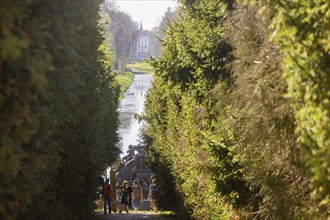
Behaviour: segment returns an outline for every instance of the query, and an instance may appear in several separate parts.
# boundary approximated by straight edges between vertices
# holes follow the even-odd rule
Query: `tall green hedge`
[[[283,63],[284,76],[288,86],[287,96],[294,100],[293,106],[296,123],[295,131],[297,135],[297,141],[298,147],[302,148],[306,151],[305,158],[302,165],[303,169],[311,180],[312,186],[312,191],[311,196],[318,201],[314,208],[307,206],[304,211],[313,219],[319,212],[329,217],[330,197],[330,125],[330,38],[330,2],[325,0],[318,0],[316,1],[283,1],[279,4],[272,1],[264,1],[264,6],[265,14],[272,14],[272,19],[271,27],[273,30],[273,40],[279,45],[281,53],[284,54]]]
[[[154,83],[148,94],[145,113],[146,125],[143,132],[148,160],[160,182],[160,188],[165,198],[172,191],[176,191],[176,200],[187,209],[185,218],[202,219],[327,219],[329,215],[329,123],[329,26],[329,4],[326,0],[312,1],[259,1],[253,4],[248,1],[214,1],[181,1],[180,18],[169,25],[163,45],[163,53],[161,57],[152,61],[156,74]],[[164,171],[168,171],[169,179],[176,185],[173,189],[164,188]]]
[[[156,167],[163,165],[169,168],[176,184],[176,190],[183,199],[188,212],[194,217],[202,219],[224,219],[228,214],[225,201],[235,201],[236,195],[231,194],[230,185],[225,189],[219,186],[227,181],[238,185],[234,190],[237,194],[248,191],[239,171],[239,164],[235,163],[230,152],[226,150],[219,153],[226,162],[222,164],[216,163],[218,159],[215,153],[217,147],[222,148],[222,138],[212,134],[216,118],[214,106],[215,102],[212,98],[212,91],[219,79],[228,80],[229,76],[229,71],[225,64],[226,60],[231,58],[231,46],[224,40],[225,28],[220,26],[225,14],[226,4],[218,2],[201,1],[192,5],[187,4],[182,12],[182,19],[170,24],[164,43],[164,52],[160,58],[152,61],[157,75],[152,88],[150,89],[146,104],[146,116],[148,125],[143,132],[152,140],[151,146],[147,146],[147,150],[150,161],[156,161]],[[211,172],[220,168],[225,172],[222,177],[216,176]],[[158,176],[162,175],[158,168],[155,172]],[[218,182],[213,179],[218,178]]]
[[[54,1],[25,0],[21,1],[1,1],[0,13],[1,17],[0,91],[1,123],[0,172],[1,176],[0,195],[0,211],[1,219],[92,219],[99,177],[105,169],[115,161],[119,155],[117,127],[119,122],[117,113],[119,89],[110,70],[108,50],[104,49],[98,14],[100,1]]]

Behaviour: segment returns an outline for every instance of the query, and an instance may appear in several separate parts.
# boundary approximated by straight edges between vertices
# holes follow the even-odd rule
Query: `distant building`
[[[143,30],[142,22],[139,30],[137,34],[136,41],[136,53],[134,58],[133,59],[137,60],[141,60],[148,59],[149,57],[150,49],[151,43],[150,45],[150,40],[154,37],[152,33],[153,32],[151,32],[147,30]]]

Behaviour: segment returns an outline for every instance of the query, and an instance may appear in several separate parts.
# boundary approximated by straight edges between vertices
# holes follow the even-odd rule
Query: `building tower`
[[[136,59],[139,60],[147,59],[149,56],[149,43],[151,32],[147,30],[143,30],[143,27],[142,20],[141,20],[139,33],[138,34],[136,45]]]

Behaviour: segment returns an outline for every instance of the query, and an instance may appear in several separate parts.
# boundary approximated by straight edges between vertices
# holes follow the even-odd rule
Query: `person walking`
[[[156,184],[156,180],[154,178],[152,181],[152,184],[150,185],[149,190],[148,198],[150,201],[151,208],[152,208],[155,213],[157,213],[158,210],[156,200],[157,188]]]
[[[132,188],[133,190],[133,197],[132,197],[134,209],[135,213],[137,213],[140,206],[143,202],[143,193],[142,188],[139,184],[138,186],[138,181],[136,180],[134,180],[134,184]]]
[[[129,185],[129,183],[126,179],[123,183],[123,184],[121,188],[121,206],[122,206],[119,212],[120,213],[123,211],[121,210],[125,210],[128,215],[129,211],[129,206],[128,208],[129,202],[129,189],[128,191]]]
[[[104,215],[108,214],[107,213],[107,208],[108,206],[109,214],[111,214],[111,195],[112,191],[111,186],[109,182],[109,179],[107,178],[104,183],[102,187],[102,196],[104,211]]]
[[[128,202],[128,206],[129,210],[132,210],[133,206],[132,202],[132,198],[133,190],[131,185],[129,183],[127,189],[129,197]]]

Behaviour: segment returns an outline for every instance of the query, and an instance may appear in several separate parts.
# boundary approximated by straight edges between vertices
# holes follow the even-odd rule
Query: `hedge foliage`
[[[93,219],[94,201],[97,197],[98,179],[108,165],[112,165],[119,155],[117,127],[119,123],[117,110],[118,104],[119,88],[111,71],[109,50],[102,36],[99,20],[99,0],[89,1],[51,0],[47,1],[35,0],[24,0],[20,1],[1,1],[0,14],[1,29],[0,40],[1,45],[0,62],[0,118],[1,122],[0,135],[1,142],[0,151],[0,219]]]
[[[161,57],[151,61],[155,69],[155,79],[147,97],[145,115],[146,124],[143,134],[148,161],[158,179],[161,192],[163,196],[160,206],[177,210],[183,210],[181,218],[206,219],[328,219],[330,214],[329,165],[330,151],[329,125],[330,115],[329,34],[330,6],[327,0],[309,1],[260,1],[190,0],[182,2],[179,10],[180,18],[170,24],[163,45],[163,53]],[[176,186],[168,187],[172,183]]]

